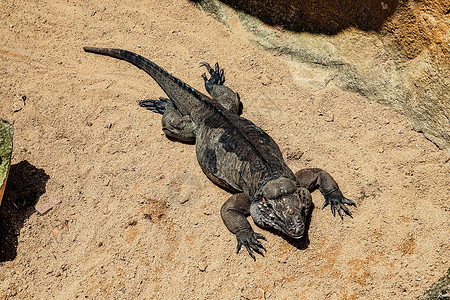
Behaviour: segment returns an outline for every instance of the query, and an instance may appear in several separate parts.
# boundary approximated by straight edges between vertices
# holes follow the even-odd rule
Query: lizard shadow
[[[46,173],[44,169],[40,169],[32,165],[27,160],[11,165],[0,212],[0,262],[11,261],[15,259],[17,255],[18,240],[21,229],[26,221],[35,211],[34,206],[37,202],[40,196],[44,194],[46,184],[50,177]]]
[[[195,140],[193,141],[186,141],[180,140],[176,138],[170,136],[166,134],[165,137],[170,140],[170,141],[184,144],[189,145],[195,145]]]

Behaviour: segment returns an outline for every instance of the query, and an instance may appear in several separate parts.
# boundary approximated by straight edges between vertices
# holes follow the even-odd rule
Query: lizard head
[[[263,188],[263,196],[261,200],[252,202],[250,209],[251,215],[256,224],[262,227],[271,227],[282,233],[287,235],[292,238],[297,239],[301,238],[304,234],[305,230],[305,220],[312,205],[311,199],[309,195],[305,195],[305,189],[301,188],[297,188],[296,182],[284,177],[268,182]]]

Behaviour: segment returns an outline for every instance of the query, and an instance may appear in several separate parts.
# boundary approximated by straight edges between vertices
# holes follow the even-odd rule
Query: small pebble
[[[205,261],[201,261],[200,263],[199,261],[198,267],[201,272],[204,272],[207,268],[208,266],[206,262]]]
[[[46,199],[42,199],[35,205],[35,209],[41,214],[44,214],[51,209],[56,205],[62,202],[62,200],[60,199],[55,198],[52,196],[50,196]]]
[[[327,113],[325,116],[325,121],[328,122],[334,122],[334,114],[330,113]]]
[[[67,228],[68,222],[67,220],[66,220],[61,223],[53,228],[52,234],[55,240],[59,243],[62,241],[62,233],[65,228]]]

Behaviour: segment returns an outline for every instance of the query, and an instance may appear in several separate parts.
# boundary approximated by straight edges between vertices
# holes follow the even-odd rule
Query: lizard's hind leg
[[[205,73],[202,74],[202,77],[205,81],[205,86],[209,93],[209,87],[211,87],[214,85],[223,85],[225,81],[224,70],[219,68],[219,65],[216,61],[215,68],[216,69],[212,69],[210,65],[205,62],[200,63],[201,66],[205,66],[207,70],[210,74],[212,76],[208,80]]]
[[[223,85],[225,81],[224,70],[219,67],[218,63],[215,64],[215,69],[213,69],[207,62],[203,62],[199,65],[205,66],[211,77],[208,80],[206,73],[201,74],[204,80],[206,89],[213,99],[217,101],[224,109],[230,112],[240,115],[242,112],[242,105],[239,94],[235,92],[229,88]]]
[[[163,109],[163,113],[162,122],[163,132],[169,137],[185,142],[191,142],[195,141],[195,125],[192,121],[190,115],[182,115],[175,105],[171,100],[166,99],[164,100],[152,102],[155,104],[155,110],[151,109],[153,111],[159,112]]]
[[[147,109],[156,113],[163,114],[168,105],[168,104],[172,101],[168,99],[160,96],[159,100],[152,100],[148,99],[139,101],[139,105]]]
[[[160,96],[159,100],[142,100],[138,102],[140,106],[152,111],[163,115],[162,122],[163,132],[168,136],[184,142],[190,142],[195,141],[195,126],[191,120],[190,115],[183,116],[176,107],[174,103],[169,99]]]

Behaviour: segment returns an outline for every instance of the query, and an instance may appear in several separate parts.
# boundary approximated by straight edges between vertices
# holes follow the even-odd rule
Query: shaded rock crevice
[[[232,7],[248,14],[255,16],[267,24],[282,26],[287,29],[297,31],[304,31],[331,34],[335,34],[350,27],[355,27],[364,30],[377,30],[381,28],[383,24],[395,11],[399,4],[399,0],[365,0],[361,1],[353,0],[330,0],[326,1],[308,0],[297,1],[287,0],[273,1],[275,0],[252,0],[248,1],[240,0],[223,0],[221,1]],[[198,1],[204,3],[208,1]]]

